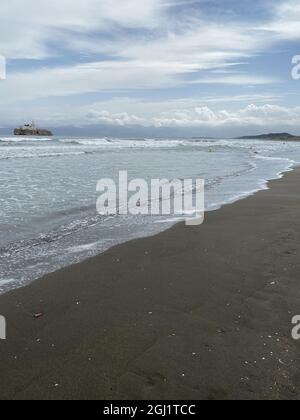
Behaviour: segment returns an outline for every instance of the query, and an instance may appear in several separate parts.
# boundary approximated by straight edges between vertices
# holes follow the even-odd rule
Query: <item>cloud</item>
[[[117,97],[92,104],[65,104],[58,109],[54,100],[51,107],[47,103],[39,106],[38,112],[30,107],[24,108],[21,103],[18,107],[4,105],[0,107],[0,122],[3,126],[6,120],[13,126],[34,117],[41,125],[52,127],[79,126],[83,127],[94,126],[126,127],[165,128],[181,129],[198,128],[208,129],[212,133],[227,128],[229,132],[236,128],[240,128],[241,132],[257,127],[259,131],[269,129],[279,130],[293,128],[297,131],[300,129],[300,107],[288,107],[273,103],[281,99],[273,95],[254,94],[252,95],[223,96],[210,96],[199,98],[195,98],[149,101],[127,97]],[[249,105],[245,105],[252,100],[256,102]],[[266,99],[273,102],[265,103]]]
[[[130,115],[126,112],[121,113],[113,114],[107,111],[100,111],[90,110],[86,115],[87,121],[92,124],[99,124],[119,126],[146,125],[148,125],[146,120],[138,117],[134,115]]]
[[[37,0],[12,0],[0,2],[0,52],[8,58],[44,58],[50,54],[49,44],[55,40],[65,44],[70,40],[80,39],[83,34],[99,31],[111,31],[111,29],[128,28],[154,28],[159,23],[165,0],[128,0],[86,0],[82,1],[74,0],[53,0],[49,2]]]
[[[38,105],[33,102],[14,104],[4,100],[2,104],[0,99],[0,124],[4,125],[6,121],[13,125],[33,118],[41,124],[54,127],[73,125],[106,125],[122,127],[135,125],[145,127],[195,127],[204,126],[212,128],[226,126],[244,126],[248,124],[258,126],[266,124],[277,126],[283,125],[300,126],[300,108],[283,106],[278,105],[282,100],[282,96],[271,92],[261,93],[260,89],[252,90],[247,94],[207,95],[174,99],[160,98],[153,100],[127,96],[117,96],[91,103],[88,99],[85,104],[81,104],[77,99],[71,102],[67,101],[58,102],[57,98],[50,100],[41,100]],[[48,84],[45,88],[41,82],[40,88],[51,91],[54,86]],[[65,89],[69,88],[66,80],[60,76],[60,80]],[[24,79],[17,88],[23,88]],[[87,83],[91,83],[91,76],[86,79]],[[71,86],[73,90],[73,79],[71,78]]]
[[[290,108],[274,105],[267,104],[259,106],[252,104],[235,111],[225,110],[214,110],[207,106],[199,106],[192,109],[179,109],[151,116],[147,118],[127,113],[119,113],[115,114],[108,111],[102,111],[90,110],[86,115],[85,124],[95,123],[117,126],[132,126],[137,125],[145,127],[166,128],[192,128],[201,127],[205,128],[236,127],[251,127],[280,126],[299,127],[300,113],[300,107]]]
[[[43,68],[10,72],[6,83],[1,85],[1,98],[11,101],[29,100],[52,96],[63,96],[99,92],[104,90],[170,88],[187,85],[193,79],[198,83],[214,83],[232,85],[246,84],[256,85],[277,82],[273,79],[253,74],[221,74],[214,73],[213,77],[199,76],[200,72],[227,69],[239,65],[241,59],[255,55],[265,50],[270,44],[270,38],[262,35],[261,31],[240,21],[227,21],[222,23],[219,19],[207,19],[202,7],[188,9],[183,13],[174,13],[174,6],[181,4],[180,0],[88,0],[84,1],[58,0],[43,2],[36,0],[0,2],[0,53],[10,58],[33,58],[42,60],[57,54],[74,54],[77,58],[83,54],[91,54],[96,58],[90,63],[55,66],[55,56],[50,67],[48,62]]]
[[[272,105],[268,104],[259,106],[253,104],[235,111],[222,110],[218,111],[214,111],[208,107],[198,107],[192,110],[188,110],[181,112],[167,113],[153,119],[154,125],[160,127],[209,127],[213,128],[225,126],[231,127],[258,126],[264,127],[265,125],[274,126],[287,125],[293,127],[299,126],[300,112],[300,107],[292,108],[288,108],[276,105]]]
[[[190,81],[191,84],[214,84],[235,85],[257,85],[274,84],[279,82],[279,80],[273,77],[267,77],[243,74],[234,74],[230,75],[221,75],[221,77],[203,77],[199,79]]]
[[[42,98],[57,100],[55,114],[60,123],[80,121],[86,124],[95,123],[120,126],[134,125],[166,127],[187,127],[255,124],[262,125],[264,121],[277,125],[281,122],[294,125],[299,117],[297,108],[278,108],[274,105],[256,105],[278,99],[272,95],[263,94],[261,86],[279,83],[278,79],[251,71],[246,73],[247,60],[267,51],[281,40],[298,40],[300,36],[299,26],[300,18],[299,1],[292,0],[272,2],[268,16],[256,23],[253,17],[228,15],[223,21],[221,14],[206,16],[204,1],[193,2],[178,0],[54,0],[49,2],[34,0],[11,0],[0,3],[0,53],[7,56],[14,70],[9,71],[7,80],[0,83],[0,97],[1,115],[8,115],[7,109],[12,109],[10,118],[21,118],[30,113],[44,120],[51,119],[52,109],[49,104],[42,109],[38,103]],[[195,84],[195,89],[206,91],[207,98],[186,99],[167,101],[161,99],[155,103],[131,100],[99,104],[73,107],[73,95],[84,95],[89,93],[110,92],[112,96],[121,91],[133,97],[137,90],[188,88],[189,93]],[[259,86],[260,94],[253,95],[233,94],[230,98],[209,94],[210,84],[215,85],[221,90],[229,86],[236,90],[239,86]],[[247,101],[257,104],[232,111],[211,109],[214,103]],[[36,59],[36,64],[29,70],[18,67],[19,59]],[[69,98],[68,110],[62,108],[60,98]],[[185,8],[176,10],[176,5]],[[61,58],[64,64],[58,64]],[[243,73],[239,70],[243,64]]]
[[[279,39],[284,40],[289,40],[296,41],[300,39],[300,31],[299,27],[300,17],[300,5],[299,0],[287,0],[278,3],[280,4],[275,5],[275,9],[274,18],[269,22],[262,26],[262,30],[271,32],[273,36]]]

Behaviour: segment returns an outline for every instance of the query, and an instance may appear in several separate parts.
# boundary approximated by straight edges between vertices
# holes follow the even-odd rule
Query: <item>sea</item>
[[[145,138],[135,139],[56,137],[51,138],[9,137],[0,135],[0,294],[23,286],[46,274],[96,255],[116,245],[133,239],[157,234],[182,220],[182,215],[172,216],[121,215],[101,216],[96,212],[96,202],[99,195],[96,190],[98,179],[107,178],[118,179],[119,171],[128,171],[129,179],[205,179],[205,195],[206,211],[212,211],[267,188],[270,180],[277,179],[300,164],[300,142],[291,142],[252,140],[171,138],[157,139]]]

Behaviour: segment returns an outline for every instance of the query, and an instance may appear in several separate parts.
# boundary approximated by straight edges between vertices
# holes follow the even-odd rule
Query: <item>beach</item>
[[[47,275],[27,286],[0,296],[0,313],[7,319],[7,341],[0,341],[0,399],[34,399],[161,400],[300,399],[300,342],[291,339],[292,317],[300,313],[299,262],[300,226],[299,214],[300,206],[299,194],[300,170],[296,169],[279,180],[271,182],[267,190],[207,214],[203,226],[187,227],[182,222],[155,236],[135,240],[117,246],[95,257]]]
[[[155,235],[182,221],[184,217],[181,212],[157,216],[135,214],[104,216],[98,213],[96,206],[100,193],[95,190],[99,180],[108,178],[119,184],[119,171],[128,171],[128,180],[143,179],[150,185],[153,179],[182,179],[205,180],[205,210],[215,210],[265,188],[268,181],[278,179],[281,175],[300,162],[300,142],[279,142],[258,140],[200,139],[185,138],[165,139],[78,138],[57,136],[52,138],[10,137],[0,138],[1,181],[0,186],[0,294],[24,286],[45,275],[95,256],[115,246],[130,240]],[[148,202],[152,207],[156,197]]]

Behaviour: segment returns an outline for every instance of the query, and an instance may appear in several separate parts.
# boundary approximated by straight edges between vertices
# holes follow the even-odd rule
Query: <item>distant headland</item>
[[[288,133],[268,133],[270,134],[265,134],[253,136],[248,136],[238,137],[239,139],[248,140],[253,140],[257,139],[266,140],[288,141],[300,141],[300,136],[296,136]]]
[[[41,129],[36,126],[34,122],[30,123],[32,124],[26,124],[23,126],[19,128],[14,129],[14,135],[17,136],[53,136],[53,133],[50,131],[45,129]]]

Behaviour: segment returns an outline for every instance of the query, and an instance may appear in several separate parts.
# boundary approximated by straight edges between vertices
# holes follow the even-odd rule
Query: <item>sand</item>
[[[300,314],[300,268],[299,257],[300,231],[300,170],[296,169],[281,180],[270,183],[270,189],[206,215],[206,222],[200,227],[190,227],[180,224],[154,237],[136,240],[116,247],[103,254],[45,277],[24,288],[9,293],[0,297],[0,313],[7,318],[8,336],[6,341],[0,341],[0,399],[138,399],[174,400],[179,399],[300,399],[300,341],[292,340],[292,316]]]

